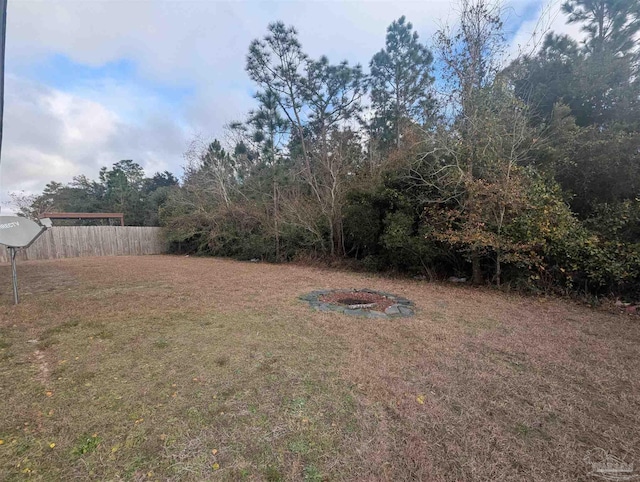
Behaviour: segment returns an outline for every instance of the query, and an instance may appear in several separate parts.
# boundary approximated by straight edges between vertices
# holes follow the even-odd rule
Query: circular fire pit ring
[[[332,311],[354,316],[373,318],[411,317],[415,311],[413,303],[405,298],[385,292],[367,289],[355,289],[349,290],[335,289],[333,290],[318,290],[299,297],[302,300],[307,301],[312,308],[317,311],[328,312]]]

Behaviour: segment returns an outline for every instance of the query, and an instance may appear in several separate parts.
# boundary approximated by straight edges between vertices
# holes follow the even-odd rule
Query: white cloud
[[[51,90],[42,97],[42,105],[51,115],[60,122],[62,127],[59,141],[62,146],[74,150],[80,146],[99,144],[112,135],[116,129],[117,116],[98,103],[93,101],[77,97],[67,93]]]
[[[8,77],[6,92],[5,119],[11,120],[5,124],[2,166],[1,188],[3,192],[12,191],[39,192],[48,181],[69,182],[74,175],[85,174],[95,177],[102,166],[109,166],[119,160],[132,158],[141,164],[149,173],[165,169],[178,170],[181,153],[186,141],[184,130],[176,123],[160,116],[153,118],[144,118],[141,124],[128,123],[102,103],[58,90],[17,77]]]

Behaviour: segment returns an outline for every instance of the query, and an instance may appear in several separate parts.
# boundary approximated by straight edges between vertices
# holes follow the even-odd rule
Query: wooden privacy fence
[[[98,256],[136,255],[159,254],[166,252],[166,245],[161,236],[161,228],[156,227],[108,226],[78,226],[64,227],[49,228],[29,248],[18,250],[18,260],[32,260]],[[0,263],[10,262],[7,249],[0,247]]]

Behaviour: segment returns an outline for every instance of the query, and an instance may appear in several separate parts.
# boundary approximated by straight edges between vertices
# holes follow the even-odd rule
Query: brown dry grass
[[[156,256],[80,259],[19,264],[22,305],[10,306],[9,267],[0,267],[0,427],[0,479],[187,480],[587,480],[589,468],[582,458],[597,447],[640,466],[640,324],[637,317],[606,314],[557,300],[539,300],[462,287],[295,266],[242,263],[225,260]],[[296,296],[323,288],[368,288],[395,293],[413,300],[418,311],[414,318],[371,320],[330,313],[315,313]]]

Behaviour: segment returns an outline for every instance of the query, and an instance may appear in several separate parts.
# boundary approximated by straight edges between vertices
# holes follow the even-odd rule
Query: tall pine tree
[[[431,74],[433,58],[432,54],[426,46],[420,43],[418,33],[413,30],[413,25],[403,16],[388,27],[385,48],[375,54],[370,63],[371,72],[370,77],[371,99],[375,114],[372,124],[373,135],[378,137],[383,148],[400,147],[403,129],[413,122],[424,123],[430,116],[434,106],[434,101],[428,90],[434,79]]]

